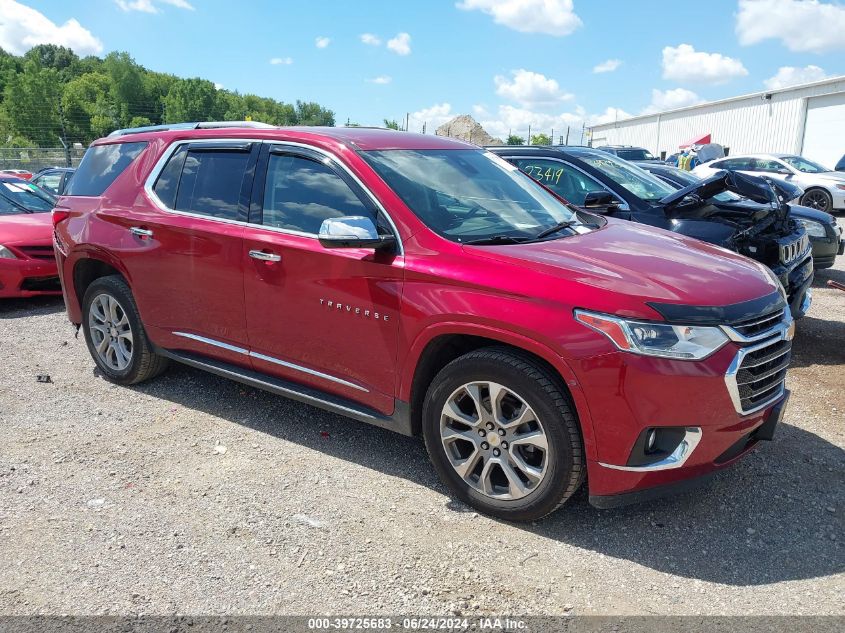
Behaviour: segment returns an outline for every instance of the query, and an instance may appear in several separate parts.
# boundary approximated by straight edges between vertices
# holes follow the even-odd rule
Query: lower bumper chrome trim
[[[702,431],[700,427],[686,427],[684,437],[672,453],[658,462],[640,466],[623,466],[610,464],[599,462],[601,466],[612,469],[617,470],[633,472],[649,472],[673,469],[682,467],[698,445],[701,439]]]

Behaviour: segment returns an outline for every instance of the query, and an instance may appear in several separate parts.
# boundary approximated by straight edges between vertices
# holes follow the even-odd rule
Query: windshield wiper
[[[528,238],[503,235],[496,235],[488,237],[461,242],[464,245],[484,245],[507,244],[515,244],[522,243],[528,240]]]
[[[559,223],[547,229],[542,231],[533,237],[534,240],[539,240],[552,235],[560,231],[573,226],[579,224],[579,220],[568,220]]]

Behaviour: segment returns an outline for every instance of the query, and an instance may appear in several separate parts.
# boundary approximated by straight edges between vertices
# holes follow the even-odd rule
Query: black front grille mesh
[[[736,382],[742,410],[747,412],[776,397],[783,390],[787,369],[791,359],[791,342],[786,340],[778,340],[760,349],[747,353],[740,364],[736,377]]]
[[[765,315],[753,317],[731,325],[732,328],[745,337],[751,337],[775,327],[784,318],[784,309],[779,309]]]

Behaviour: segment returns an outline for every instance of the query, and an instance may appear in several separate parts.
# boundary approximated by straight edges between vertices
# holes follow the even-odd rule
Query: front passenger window
[[[267,226],[313,234],[317,234],[323,221],[329,218],[356,216],[370,217],[376,224],[376,216],[361,200],[345,181],[328,166],[315,160],[295,155],[274,153],[270,155],[264,194],[262,223]]]

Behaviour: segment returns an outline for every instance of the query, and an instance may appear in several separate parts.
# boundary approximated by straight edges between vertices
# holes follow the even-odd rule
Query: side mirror
[[[614,206],[619,205],[620,201],[616,200],[611,193],[604,191],[593,191],[586,194],[584,203],[582,206],[588,209],[605,209]]]
[[[322,246],[329,248],[370,248],[381,249],[395,245],[395,237],[391,235],[379,235],[376,226],[370,218],[363,216],[347,216],[349,217],[330,218],[323,221],[319,230],[318,238]]]
[[[787,169],[783,168],[779,168],[781,169],[776,170],[775,174],[776,173],[780,175],[791,176],[792,172]]]

